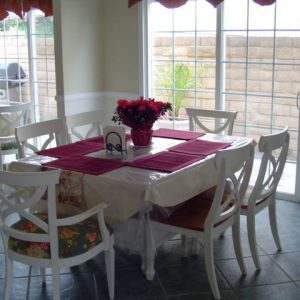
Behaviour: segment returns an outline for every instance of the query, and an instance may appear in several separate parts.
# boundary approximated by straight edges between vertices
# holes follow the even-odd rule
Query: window
[[[298,13],[300,8],[299,0],[277,0],[275,4],[263,7],[250,0],[226,0],[216,9],[205,0],[190,0],[182,7],[175,9],[166,9],[158,3],[150,1],[149,10],[149,96],[173,102],[174,110],[172,120],[164,121],[163,126],[171,126],[184,129],[189,128],[184,107],[195,107],[213,109],[237,110],[238,114],[233,134],[251,136],[257,140],[261,135],[271,133],[287,125],[291,134],[291,140],[288,160],[290,169],[286,172],[286,178],[289,182],[288,191],[294,193],[291,184],[295,179],[299,112],[296,108],[296,97],[300,87],[300,26]]]
[[[53,17],[44,17],[40,11],[33,10],[27,13],[25,19],[21,19],[14,14],[10,14],[7,18],[0,22],[0,101],[16,101],[31,102],[32,106],[31,122],[42,120],[55,118],[57,114],[55,97],[56,91],[53,27]]]

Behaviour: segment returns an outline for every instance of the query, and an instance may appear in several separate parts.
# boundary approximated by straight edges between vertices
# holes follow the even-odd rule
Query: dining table
[[[95,137],[49,149],[43,150],[24,158],[10,163],[9,171],[32,171],[45,170],[49,168],[61,168],[60,182],[57,188],[57,201],[64,205],[82,210],[92,207],[100,202],[104,202],[108,204],[105,210],[105,217],[108,224],[113,227],[116,246],[129,249],[131,251],[140,253],[142,258],[142,269],[147,279],[151,280],[155,273],[153,265],[155,252],[148,249],[155,249],[170,236],[165,233],[153,231],[150,224],[150,212],[157,211],[167,217],[181,204],[200,193],[214,186],[217,181],[217,173],[214,160],[216,151],[230,147],[236,147],[248,142],[252,138],[240,136],[231,136],[162,128],[153,131],[152,143],[146,147],[140,147],[134,146],[129,135],[127,135],[127,152],[106,151],[103,136]]]

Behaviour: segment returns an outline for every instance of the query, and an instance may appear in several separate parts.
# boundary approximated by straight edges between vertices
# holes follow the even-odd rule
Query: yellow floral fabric
[[[101,234],[96,220],[90,218],[74,225],[60,227],[58,228],[59,246],[59,257],[62,258],[70,257],[81,254],[94,247],[102,241]],[[50,243],[34,242],[20,240],[13,238],[9,238],[9,248],[14,251],[21,254],[41,258],[50,258]],[[31,222],[25,219],[21,219],[11,227],[22,231],[30,233],[44,233],[43,230]],[[39,213],[37,216],[47,223],[48,219],[46,214]]]

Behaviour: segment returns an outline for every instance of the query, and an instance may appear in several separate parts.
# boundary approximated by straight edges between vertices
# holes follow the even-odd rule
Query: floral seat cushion
[[[79,255],[94,247],[102,241],[101,234],[96,220],[92,218],[88,219],[76,224],[68,226],[63,226],[58,228],[59,244],[59,258],[65,258]],[[11,250],[21,254],[45,259],[50,258],[50,243],[34,242],[20,240],[13,238],[9,238],[9,247]],[[13,225],[13,228],[24,232],[37,233],[44,233],[43,230],[31,222],[25,219],[22,219]],[[47,214],[41,213],[35,215],[39,217],[39,218],[46,222],[48,221]]]

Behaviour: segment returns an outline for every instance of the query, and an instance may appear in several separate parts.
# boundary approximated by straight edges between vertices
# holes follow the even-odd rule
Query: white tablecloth
[[[122,221],[128,219],[146,207],[149,203],[157,205],[163,208],[171,207],[181,203],[216,184],[216,173],[214,163],[214,155],[210,155],[204,159],[191,165],[177,171],[170,173],[149,170],[125,166],[98,176],[67,171],[73,181],[70,185],[70,192],[84,197],[84,203],[81,208],[91,207],[100,202],[105,202],[109,205],[105,212],[106,217],[115,221]],[[129,141],[128,148],[128,154],[122,156],[118,154],[111,155],[102,150],[89,155],[99,157],[107,157],[129,161],[150,153],[156,153],[184,141],[179,140],[160,138],[153,138],[153,142],[150,148],[135,148]],[[13,171],[27,171],[40,169],[41,163],[55,159],[50,157],[38,156],[33,156],[10,164],[9,169]],[[233,142],[232,147],[250,140],[244,137],[237,137],[208,134],[199,139]],[[64,194],[68,193],[65,188]]]

